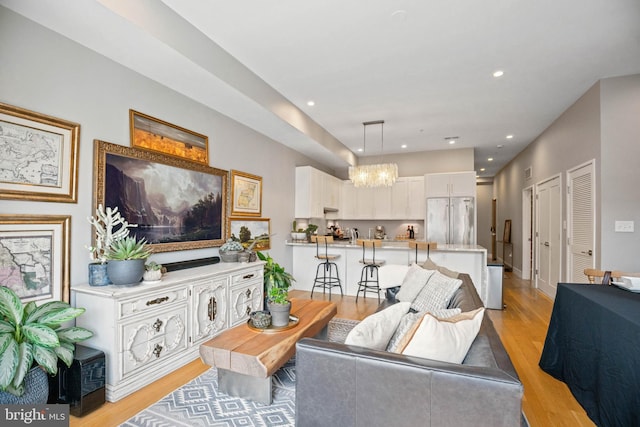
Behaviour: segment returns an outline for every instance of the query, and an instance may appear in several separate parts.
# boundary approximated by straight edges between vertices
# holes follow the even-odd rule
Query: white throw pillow
[[[377,350],[384,350],[401,320],[403,315],[408,312],[411,304],[408,302],[399,302],[381,311],[368,316],[359,323],[350,331],[345,340],[345,344],[365,347]]]
[[[404,264],[386,264],[378,268],[378,274],[379,286],[384,289],[401,285],[410,267]]]
[[[430,277],[426,284],[413,301],[411,307],[414,311],[421,312],[431,312],[442,309],[447,308],[450,300],[453,295],[463,282],[459,279],[452,279],[437,271],[435,271]]]
[[[462,363],[470,347],[478,333],[484,314],[484,308],[482,308],[446,319],[440,320],[427,313],[423,318],[408,344],[401,350],[401,354],[452,363]]]
[[[435,271],[427,270],[414,263],[409,268],[402,282],[401,288],[396,295],[396,299],[399,301],[412,303],[426,284]]]
[[[402,350],[406,345],[418,326],[417,324],[421,321],[423,317],[426,313],[409,312],[403,316],[396,330],[388,343],[386,351],[398,353],[398,349]],[[439,319],[449,318],[461,314],[461,308],[453,308],[451,309],[445,309],[437,310],[431,313],[434,316]]]

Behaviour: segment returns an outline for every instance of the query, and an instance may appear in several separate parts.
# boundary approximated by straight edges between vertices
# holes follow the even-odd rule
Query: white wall
[[[522,216],[521,207],[522,189],[557,174],[562,174],[562,185],[566,186],[565,171],[595,158],[596,172],[596,265],[608,269],[619,269],[629,271],[640,271],[638,256],[640,249],[639,229],[634,233],[613,233],[614,220],[634,220],[640,226],[640,200],[637,196],[640,183],[640,169],[636,166],[640,148],[640,119],[640,75],[604,79],[596,83],[590,88],[532,143],[497,174],[494,180],[494,194],[498,201],[498,224],[509,218],[513,219],[512,232],[514,267],[520,271],[522,264]],[[566,191],[562,191],[562,217],[566,219]],[[529,180],[524,180],[524,170],[531,165],[534,176]],[[563,252],[562,267],[566,265],[566,253]],[[566,242],[566,233],[563,229],[562,241]],[[567,276],[564,272],[561,281]]]
[[[88,246],[91,242],[92,230],[86,219],[92,214],[93,140],[98,139],[129,146],[129,109],[134,109],[208,136],[210,165],[224,170],[237,169],[263,177],[263,217],[271,218],[272,246],[270,254],[291,272],[291,254],[283,244],[289,233],[294,209],[293,203],[295,166],[308,165],[326,169],[323,165],[301,155],[202,105],[91,51],[0,6],[0,51],[3,55],[0,70],[0,102],[80,123],[78,204],[0,200],[0,214],[52,214],[71,215],[71,285],[87,282]],[[156,254],[152,257],[162,263],[217,255],[217,248]]]

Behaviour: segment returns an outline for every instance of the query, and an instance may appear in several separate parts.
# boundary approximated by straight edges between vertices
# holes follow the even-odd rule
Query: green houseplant
[[[85,312],[85,308],[75,308],[63,301],[53,301],[37,306],[33,301],[23,305],[17,294],[9,288],[2,286],[0,290],[0,391],[0,404],[9,399],[9,403],[17,403],[30,399],[26,396],[18,402],[9,395],[21,396],[32,391],[30,383],[32,380],[30,376],[44,375],[45,394],[36,399],[37,403],[46,404],[48,393],[48,383],[45,372],[56,375],[58,366],[58,358],[68,366],[72,365],[75,348],[74,343],[85,340],[94,335],[91,331],[80,327],[62,327],[62,324],[74,319]],[[29,401],[25,403],[36,403]]]
[[[90,252],[92,261],[89,265],[89,284],[92,286],[103,286],[111,284],[107,271],[107,267],[108,255],[112,245],[116,242],[128,236],[130,228],[138,226],[135,224],[129,224],[121,215],[117,207],[113,208],[109,207],[104,208],[100,203],[95,212],[95,216],[87,218],[88,222],[94,227],[95,231],[93,242],[93,246],[88,247]]]
[[[107,273],[112,283],[116,285],[133,284],[137,284],[142,278],[145,271],[145,263],[152,251],[146,247],[146,239],[138,239],[132,236],[127,236],[112,243],[106,255],[109,261],[107,265]]]
[[[285,271],[285,269],[273,260],[271,256],[258,251],[257,254],[260,260],[265,261],[264,270],[264,288],[266,292],[266,305],[272,316],[272,324],[275,328],[289,325],[289,316],[291,307],[291,303],[288,299],[288,291],[292,284],[295,280],[291,274]]]

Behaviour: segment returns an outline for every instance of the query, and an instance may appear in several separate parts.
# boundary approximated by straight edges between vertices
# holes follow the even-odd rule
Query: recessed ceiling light
[[[310,106],[314,106],[315,104],[316,103],[312,100],[311,100],[307,102],[307,105]]]
[[[456,143],[456,140],[454,139],[452,139],[447,142],[451,145],[452,145]]]
[[[492,157],[489,157],[487,160],[490,162],[494,160]]]
[[[510,134],[506,136],[506,139],[513,139],[514,135]]]
[[[357,151],[359,152],[363,152],[363,148],[358,148]]]
[[[499,144],[498,146],[497,144],[497,148],[502,148],[505,146],[503,144]]]
[[[403,148],[407,148],[407,145],[406,144],[402,144],[401,147],[401,148],[405,149]]]
[[[451,145],[455,144],[457,142],[458,136],[449,136],[444,138],[446,142],[447,142]]]
[[[480,171],[483,172],[485,171],[485,168],[481,168]]]
[[[494,70],[493,77],[498,78],[503,76],[504,75],[504,71],[502,70],[496,70],[495,72]]]

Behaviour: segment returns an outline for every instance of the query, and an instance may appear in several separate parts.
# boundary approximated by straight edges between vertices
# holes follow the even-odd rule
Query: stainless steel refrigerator
[[[426,203],[427,215],[426,231],[427,241],[443,244],[452,244],[475,245],[476,241],[475,218],[475,201],[473,197],[456,197],[446,198],[428,198]]]

